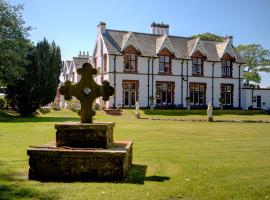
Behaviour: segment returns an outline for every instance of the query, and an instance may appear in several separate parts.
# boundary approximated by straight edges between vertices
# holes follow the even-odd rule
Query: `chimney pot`
[[[228,39],[230,42],[232,46],[233,44],[233,36],[229,35],[227,35],[226,34],[225,39]]]
[[[162,23],[164,22],[160,23],[156,23],[154,21],[151,25],[152,29],[152,33],[154,34],[163,35],[167,34],[168,36],[169,32],[169,25],[167,24]]]
[[[106,23],[104,22],[100,22],[97,27],[97,30],[98,34],[102,34],[106,32]]]

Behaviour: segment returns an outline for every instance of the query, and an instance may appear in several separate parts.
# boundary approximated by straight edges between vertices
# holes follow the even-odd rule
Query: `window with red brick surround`
[[[124,55],[124,71],[127,72],[137,72],[138,66],[138,51],[131,45],[129,46],[125,49],[123,53]]]
[[[192,62],[192,75],[195,76],[204,76],[204,63],[205,57],[198,51],[197,51],[191,56]]]
[[[159,58],[159,73],[162,74],[171,74],[172,72],[172,55],[169,50],[165,48],[166,49],[164,49],[158,54]]]

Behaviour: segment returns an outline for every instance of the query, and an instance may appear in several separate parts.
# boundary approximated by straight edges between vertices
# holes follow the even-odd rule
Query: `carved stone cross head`
[[[96,98],[102,96],[104,101],[106,101],[110,99],[108,98],[114,94],[114,89],[110,84],[108,81],[103,81],[102,86],[98,85],[94,80],[92,76],[97,74],[97,70],[93,68],[91,64],[89,63],[84,63],[82,67],[83,68],[77,69],[77,73],[81,75],[81,77],[80,81],[76,84],[72,84],[71,81],[66,81],[64,85],[60,87],[59,91],[65,98],[65,100],[69,100],[74,96],[80,101],[81,105],[81,109],[78,113],[81,117],[81,123],[92,123],[93,121],[92,119],[95,114],[95,112],[92,108],[94,103],[95,103]]]

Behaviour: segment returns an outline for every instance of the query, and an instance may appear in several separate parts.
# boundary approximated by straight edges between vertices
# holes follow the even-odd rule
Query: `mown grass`
[[[99,112],[94,121],[115,121],[116,125],[114,133],[115,140],[133,140],[134,144],[133,159],[134,166],[129,175],[128,180],[122,183],[96,183],[92,182],[86,183],[77,182],[73,183],[44,183],[27,180],[28,168],[28,159],[26,152],[29,145],[39,145],[55,139],[54,124],[60,122],[79,121],[77,114],[70,111],[53,112],[37,118],[17,118],[0,123],[0,199],[79,199],[166,199],[170,200],[191,199],[270,199],[270,124],[231,123],[183,122],[167,121],[137,120],[133,115],[133,111],[125,111],[123,116],[107,116]],[[144,176],[142,170],[146,172]]]

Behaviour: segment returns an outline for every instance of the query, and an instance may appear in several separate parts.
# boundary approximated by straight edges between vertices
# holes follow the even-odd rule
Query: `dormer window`
[[[222,62],[222,77],[232,77],[232,60],[227,60],[223,59]]]
[[[159,73],[164,74],[170,74],[172,70],[171,71],[172,65],[172,55],[168,49],[166,48],[164,49],[158,54],[159,56]]]
[[[138,51],[132,46],[130,46],[126,48],[124,52],[124,71],[127,72],[137,72],[138,56]]]
[[[199,57],[201,58],[197,57],[193,57],[192,60],[192,75],[199,76],[203,76],[203,58]]]
[[[125,56],[125,71],[136,71],[137,65],[137,55],[134,53],[126,53]]]
[[[171,57],[169,56],[159,56],[159,72],[162,73],[170,73],[171,71]]]

